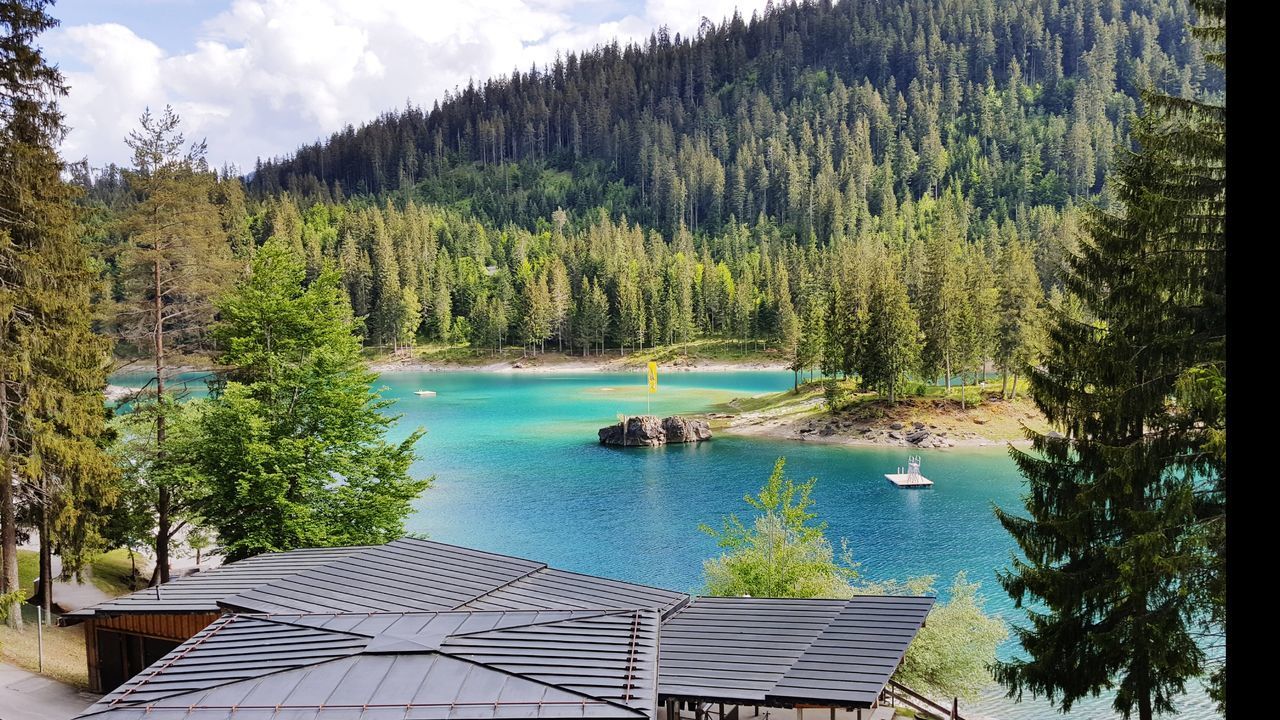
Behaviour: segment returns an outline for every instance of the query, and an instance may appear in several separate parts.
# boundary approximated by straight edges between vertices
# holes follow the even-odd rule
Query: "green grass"
[[[128,550],[120,548],[100,555],[90,563],[92,570],[92,581],[98,588],[111,595],[120,595],[131,591],[131,572],[133,565],[130,560]],[[144,558],[138,558],[138,571],[145,582],[149,574],[149,565]]]
[[[117,549],[100,555],[90,561],[90,573],[93,584],[107,594],[115,596],[131,592],[129,584],[131,564],[126,549]],[[19,586],[28,591],[34,587],[34,582],[39,573],[39,559],[37,551],[25,550],[18,550]],[[139,558],[138,569],[144,578],[148,577],[149,565],[144,558]]]
[[[83,689],[88,688],[87,667],[83,629],[79,626],[65,628],[45,626],[43,630],[43,675]],[[40,671],[39,650],[40,640],[35,622],[35,608],[23,604],[23,616],[26,621],[21,629],[14,629],[0,624],[0,661],[21,667],[33,672]],[[90,562],[92,583],[111,596],[130,592],[129,583],[131,564],[126,550],[118,549],[98,556]],[[20,587],[29,592],[32,588],[39,569],[38,552],[19,549],[18,558]],[[139,563],[139,571],[146,577],[149,566],[144,561]]]

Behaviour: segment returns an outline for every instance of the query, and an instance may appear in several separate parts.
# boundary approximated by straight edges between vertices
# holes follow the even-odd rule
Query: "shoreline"
[[[905,440],[887,439],[871,439],[844,434],[835,434],[824,436],[815,433],[811,436],[797,435],[792,427],[788,426],[753,424],[726,425],[715,429],[729,436],[772,439],[815,444],[855,447],[903,447],[918,451],[985,448],[986,449],[1011,446],[1025,448],[1030,446],[1032,442],[1024,438],[1014,439],[997,439],[964,436],[951,438],[951,444],[939,447],[925,447],[913,444]]]
[[[932,398],[904,399],[893,405],[872,398],[844,407],[836,412],[827,411],[823,395],[810,386],[798,393],[786,392],[758,398],[736,398],[698,416],[707,419],[714,432],[731,436],[859,447],[899,447],[914,450],[941,450],[963,448],[1029,447],[1031,443],[1024,435],[1025,428],[1043,426],[1043,419],[1026,400],[1003,400],[996,394],[988,394],[981,404],[962,407],[954,399]]]
[[[434,361],[417,358],[388,358],[369,361],[366,367],[379,374],[422,372],[464,372],[506,374],[605,373],[644,372],[648,360],[635,360],[633,356],[599,356],[581,357],[547,353],[543,355],[504,359],[496,358],[490,362],[473,364],[445,361]],[[783,362],[769,360],[729,361],[680,358],[674,361],[658,361],[659,372],[698,372],[791,371]]]

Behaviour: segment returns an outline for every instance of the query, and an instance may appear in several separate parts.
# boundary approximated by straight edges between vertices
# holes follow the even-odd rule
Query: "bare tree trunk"
[[[945,379],[946,397],[949,398],[951,389],[951,379],[952,375],[950,357],[948,353],[945,358],[945,371],[946,375]]]
[[[155,368],[157,403],[156,428],[156,457],[158,462],[163,459],[166,430],[166,421],[164,405],[164,352],[163,299],[161,293],[161,277],[160,262],[158,257],[154,264]],[[171,526],[170,512],[171,506],[171,494],[169,488],[162,486],[159,490],[157,502],[157,531],[154,548],[156,556],[156,571],[153,575],[152,584],[168,582],[169,578],[169,560],[168,555]]]
[[[1017,388],[1018,382],[1018,375],[1015,373],[1013,377],[1012,392],[1010,397],[1010,401],[1016,399]]]
[[[1006,371],[1002,373],[1002,377],[1001,398],[1007,397],[1007,389],[1008,385],[1009,373]]]

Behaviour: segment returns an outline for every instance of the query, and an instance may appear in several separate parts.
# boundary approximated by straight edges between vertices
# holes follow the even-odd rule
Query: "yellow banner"
[[[657,363],[651,360],[648,364],[648,391],[651,393],[656,393],[657,385]]]

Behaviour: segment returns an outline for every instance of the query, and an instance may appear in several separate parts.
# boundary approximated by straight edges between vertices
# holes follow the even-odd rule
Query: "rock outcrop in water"
[[[669,443],[685,443],[698,442],[711,439],[711,432],[706,421],[673,416],[661,419],[650,414],[627,418],[625,425],[620,423],[600,429],[598,433],[600,444],[624,446],[657,446]]]

